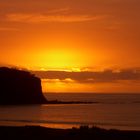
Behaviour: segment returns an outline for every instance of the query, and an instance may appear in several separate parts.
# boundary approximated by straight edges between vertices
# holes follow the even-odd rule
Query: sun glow
[[[52,67],[63,68],[69,66],[71,66],[74,60],[73,59],[70,53],[61,51],[55,51],[53,52],[52,52],[48,55],[49,65],[54,66]]]
[[[80,71],[80,69],[81,63],[79,58],[80,58],[79,54],[75,54],[73,51],[69,50],[63,50],[59,49],[61,50],[56,50],[48,51],[44,53],[43,54],[42,52],[40,57],[42,61],[41,62],[42,66],[47,69],[50,70],[48,69],[53,70],[58,70],[73,71]]]

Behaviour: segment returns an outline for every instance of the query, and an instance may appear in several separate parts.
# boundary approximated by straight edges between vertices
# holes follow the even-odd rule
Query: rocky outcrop
[[[43,95],[42,92],[41,84],[41,80],[34,75],[26,71],[14,69],[9,68],[5,67],[1,67],[0,70],[0,104],[4,105],[5,104],[42,104],[47,102],[47,101]]]

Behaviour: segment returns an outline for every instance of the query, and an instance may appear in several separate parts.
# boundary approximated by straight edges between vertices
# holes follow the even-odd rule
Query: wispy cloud
[[[55,13],[55,14],[57,13],[61,14],[59,13],[64,13],[62,14],[67,13],[70,11],[70,8],[56,8],[58,9],[54,9],[48,10],[47,14],[48,13]]]
[[[4,27],[0,27],[0,31],[18,31],[20,30],[16,28]]]
[[[107,83],[111,82],[112,83],[126,81],[134,82],[140,83],[140,69],[127,69],[123,70],[119,70],[117,71],[112,70],[96,71],[93,72],[93,71],[74,72],[58,71],[38,71],[32,72],[41,78],[44,79],[58,79],[62,81],[64,81],[66,79],[71,79],[72,81],[76,81],[80,83]]]
[[[91,21],[98,20],[102,18],[102,16],[98,16],[84,15],[74,15],[58,14],[28,14],[16,13],[14,14],[7,14],[6,16],[6,20],[9,21],[16,22],[31,23],[36,23],[51,22],[82,22]]]

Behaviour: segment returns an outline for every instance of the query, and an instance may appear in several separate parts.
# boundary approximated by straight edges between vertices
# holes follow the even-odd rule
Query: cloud
[[[78,15],[74,15],[70,14],[72,15],[60,14],[30,14],[17,13],[13,14],[8,14],[6,15],[6,19],[7,21],[16,22],[31,23],[36,23],[51,22],[69,22],[67,23],[72,22],[82,22],[91,21],[98,20],[102,18],[102,16],[98,16],[84,15],[80,14]]]
[[[60,82],[67,83],[74,83],[75,81],[69,78],[67,78],[62,80],[58,79],[43,79],[40,81],[47,83],[45,82],[50,83],[56,83]]]
[[[0,27],[0,31],[18,31],[20,30],[16,28],[4,27]]]
[[[59,13],[66,13],[70,11],[70,8],[60,8],[56,9],[52,9],[47,12],[48,13],[56,13],[54,14]]]
[[[95,71],[94,72],[92,71],[74,72],[58,71],[34,71],[33,73],[40,77],[40,78],[45,79],[49,79],[53,80],[54,79],[58,79],[62,81],[66,80],[67,79],[71,79],[72,81],[76,81],[80,83],[112,83],[126,81],[134,82],[135,80],[138,84],[140,81],[140,69],[124,69],[122,70],[115,71],[113,70]]]

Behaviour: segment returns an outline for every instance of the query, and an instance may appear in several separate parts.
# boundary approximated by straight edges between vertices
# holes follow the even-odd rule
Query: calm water
[[[123,94],[119,95],[115,94],[80,94],[61,94],[47,93],[46,97],[51,100],[55,100],[55,99],[63,101],[91,101],[98,102],[95,104],[81,104],[59,105],[41,105],[19,106],[0,106],[0,125],[39,125],[48,127],[59,128],[65,128],[78,127],[81,125],[88,125],[90,126],[95,125],[100,126],[106,128],[111,128],[135,130],[140,130],[140,95],[136,94],[131,95],[129,94]]]

